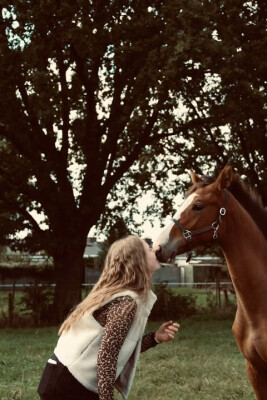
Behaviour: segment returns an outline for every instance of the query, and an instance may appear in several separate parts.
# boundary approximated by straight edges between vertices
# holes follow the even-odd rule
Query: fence
[[[15,299],[16,293],[19,300],[21,297],[21,293],[30,288],[49,288],[54,289],[56,285],[54,284],[33,283],[23,284],[19,284],[14,282],[13,284],[0,284],[0,318],[5,315],[8,321],[8,325],[12,326],[13,317],[16,305]],[[232,282],[226,281],[221,281],[217,280],[213,282],[154,282],[153,286],[158,287],[156,286],[163,285],[169,288],[187,288],[195,290],[204,291],[208,292],[211,291],[215,294],[216,305],[221,309],[222,303],[221,295],[223,292],[224,296],[225,304],[229,303],[228,294],[229,290],[234,293]],[[90,288],[94,286],[94,283],[85,283],[81,286],[87,293]]]
[[[168,287],[175,287],[190,286],[192,287],[207,286],[205,287],[217,285],[218,283],[221,285],[231,285],[232,287],[232,282],[223,282],[219,281],[209,282],[173,282],[164,281],[160,282],[153,282],[153,286],[161,285],[164,284]],[[0,284],[0,292],[2,291],[6,291],[14,287],[17,288],[23,289],[27,287],[32,287],[36,286],[41,287],[54,287],[57,285],[55,284],[42,284],[40,283],[36,284],[32,283],[26,284],[18,284],[14,283],[16,284]],[[94,283],[83,283],[81,286],[84,288],[88,287],[92,287],[96,284]]]

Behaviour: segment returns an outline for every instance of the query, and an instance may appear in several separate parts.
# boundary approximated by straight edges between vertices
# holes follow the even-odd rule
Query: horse
[[[232,167],[228,163],[216,179],[211,180],[198,177],[194,172],[190,172],[193,185],[172,220],[163,230],[155,242],[154,249],[159,262],[166,262],[177,255],[190,251],[198,246],[202,246],[216,240],[222,249],[236,294],[237,300],[237,310],[232,328],[233,334],[240,350],[246,359],[246,369],[248,377],[256,396],[257,400],[267,400],[267,394],[267,210],[261,203],[260,199],[252,189],[241,181],[237,175],[233,174]]]

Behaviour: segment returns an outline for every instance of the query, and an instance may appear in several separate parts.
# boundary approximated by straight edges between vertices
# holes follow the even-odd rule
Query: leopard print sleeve
[[[98,392],[100,400],[114,400],[114,385],[116,377],[117,363],[119,352],[133,321],[137,307],[136,301],[129,296],[127,296],[117,298],[100,309],[94,312],[94,316],[103,327],[104,325],[104,330],[102,339],[98,354],[97,367],[98,365]]]
[[[142,340],[141,351],[142,352],[146,351],[151,348],[156,346],[158,344],[155,339],[155,332],[151,332],[143,336]]]

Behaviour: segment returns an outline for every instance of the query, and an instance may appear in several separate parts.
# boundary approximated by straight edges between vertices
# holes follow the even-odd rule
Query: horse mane
[[[263,205],[262,200],[259,194],[250,186],[246,184],[240,180],[239,176],[235,175],[229,188],[229,190],[250,215],[261,231],[267,239],[267,209]]]
[[[267,208],[263,206],[263,204],[260,195],[250,186],[245,183],[240,179],[238,175],[234,175],[230,186],[228,189],[233,195],[236,199],[246,210],[250,215],[261,231],[267,239]],[[214,177],[203,175],[205,176],[201,176],[201,181],[195,184],[188,190],[187,195],[191,194],[199,188],[207,186],[215,181]]]

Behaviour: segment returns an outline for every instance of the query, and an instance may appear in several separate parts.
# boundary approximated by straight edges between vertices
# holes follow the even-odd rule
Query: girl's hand
[[[160,343],[163,342],[172,341],[180,326],[178,323],[173,323],[172,321],[168,321],[170,322],[163,323],[155,333],[155,337],[156,341]]]

